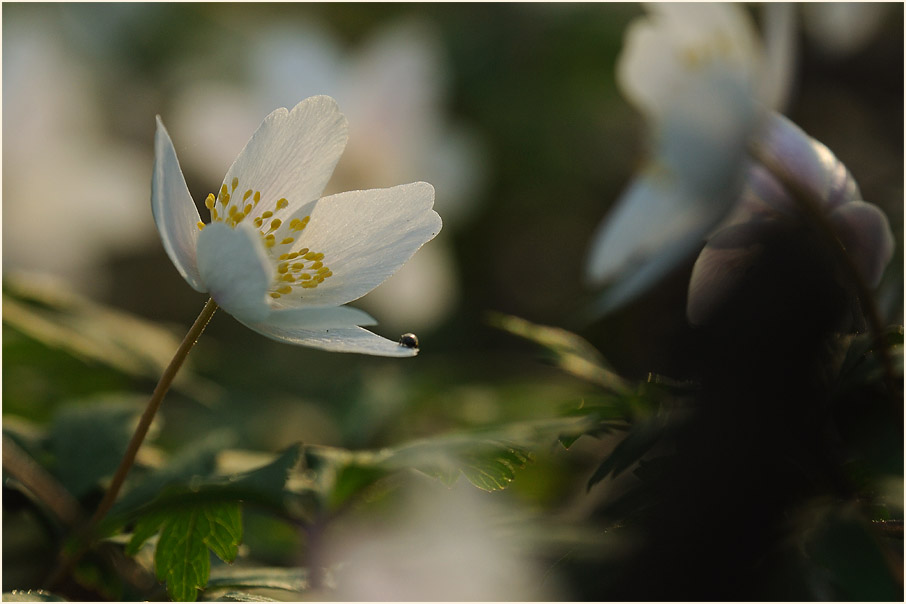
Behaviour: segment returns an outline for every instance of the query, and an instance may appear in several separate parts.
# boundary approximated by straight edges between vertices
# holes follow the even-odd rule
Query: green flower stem
[[[774,175],[791,194],[798,205],[814,223],[829,242],[845,273],[845,278],[854,288],[868,322],[869,328],[875,340],[875,346],[883,368],[885,385],[887,389],[900,423],[903,419],[903,407],[897,394],[895,373],[889,350],[884,341],[884,323],[876,303],[872,289],[863,278],[859,270],[836,233],[819,200],[797,183],[794,179],[778,161],[755,144],[750,147],[751,154]]]
[[[156,414],[177,373],[218,307],[214,299],[209,299],[180,345],[170,363],[163,373],[154,391],[130,441],[117,470],[106,493],[83,531],[82,544],[73,556],[64,556],[48,580],[48,586],[52,586],[67,575],[84,552],[97,527],[109,511],[117,497],[128,474],[133,465],[138,451],[146,436]]]

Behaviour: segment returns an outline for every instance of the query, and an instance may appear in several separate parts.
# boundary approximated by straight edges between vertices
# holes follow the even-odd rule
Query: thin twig
[[[177,373],[218,307],[213,299],[209,299],[183,340],[154,390],[118,468],[104,497],[81,534],[81,543],[73,555],[62,554],[56,567],[47,580],[47,586],[51,587],[67,576],[77,562],[86,551],[96,529],[111,508],[135,460],[138,451],[165,396]]]

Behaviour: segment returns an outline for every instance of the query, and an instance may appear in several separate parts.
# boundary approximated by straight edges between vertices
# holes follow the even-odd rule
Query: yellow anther
[[[297,256],[295,257],[302,256],[304,257],[309,251],[309,248],[305,247],[307,248],[303,248],[297,252]]]
[[[221,191],[220,189],[220,194],[221,196],[226,195],[228,194],[228,190],[226,184],[222,184]]]
[[[312,265],[308,268],[311,270],[321,269],[323,267],[323,263],[319,261],[317,261],[312,263]]]
[[[237,207],[235,206],[230,206],[228,213],[229,218],[233,218],[238,211]]]
[[[280,242],[282,246],[283,245],[290,244],[294,242],[294,238],[290,237],[286,237],[288,238],[285,238]]]
[[[264,219],[267,219],[273,216],[273,212],[271,211],[266,211],[260,216]]]
[[[304,273],[298,276],[302,280],[309,280],[311,279],[311,275],[308,274],[308,273]]]
[[[282,222],[280,219],[274,219],[271,223],[271,230],[275,230],[281,226]]]
[[[304,288],[308,289],[317,287],[318,283],[319,282],[313,281],[307,281],[303,283],[300,285]]]
[[[287,259],[293,259],[298,258],[300,254],[298,252],[294,252],[287,255]]]
[[[252,194],[252,189],[251,191],[250,189],[246,191],[243,196],[243,201],[246,201]]]
[[[231,198],[231,194],[227,193],[222,196],[222,199],[224,206],[229,205]]]
[[[312,261],[317,260],[317,258],[318,254],[314,252],[308,252],[304,254],[304,259]]]
[[[288,201],[286,198],[282,198],[277,201],[276,206],[277,210],[285,208],[288,206]]]
[[[287,272],[289,268],[288,263],[284,262],[282,262],[278,265],[277,269],[279,273],[285,273]]]
[[[327,267],[322,267],[324,266],[317,268],[317,273],[321,275],[325,275],[330,272],[331,272],[329,268]],[[314,268],[314,266],[313,266],[309,268]]]
[[[212,220],[216,220],[215,221],[219,220],[219,216],[217,211],[216,208],[212,208],[211,210],[211,214]]]
[[[288,273],[283,275],[280,278],[282,281],[293,282],[295,281],[295,277],[291,274]]]
[[[243,210],[243,214],[246,215],[247,215],[251,212],[252,208],[252,204],[247,204]]]
[[[213,194],[209,193],[205,201],[205,206],[210,210],[212,210],[216,204],[216,200]]]
[[[292,287],[288,285],[284,285],[277,289],[277,292],[283,294],[288,294],[292,292]]]
[[[290,228],[297,231],[300,231],[304,229],[308,223],[311,218],[307,216],[302,219],[294,218],[290,223]]]
[[[271,292],[269,295],[273,298],[280,298],[281,296],[281,294],[276,292]]]
[[[255,227],[261,227],[263,223],[263,219],[260,217],[259,217],[255,219],[254,222]]]
[[[198,229],[201,230],[203,229],[205,225],[202,221],[198,221],[197,224]]]
[[[327,272],[323,273],[323,277],[326,278],[327,278],[333,275],[332,271],[328,270]]]
[[[254,202],[257,206],[257,204],[260,200],[260,191],[256,191],[254,194],[253,199]]]
[[[233,177],[231,184],[231,187],[232,191],[236,191],[235,190],[238,186],[238,179],[237,177]]]
[[[280,260],[286,260],[290,258],[290,254],[286,253],[282,253],[278,258]]]
[[[266,247],[270,248],[274,246],[276,242],[275,243],[275,238],[273,234],[272,234],[265,236],[265,243]]]
[[[296,263],[292,263],[291,267],[294,271],[298,271],[303,269],[304,267],[304,263],[300,262]]]

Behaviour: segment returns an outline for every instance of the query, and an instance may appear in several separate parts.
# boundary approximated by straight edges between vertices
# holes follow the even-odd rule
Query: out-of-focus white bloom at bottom
[[[327,558],[337,563],[335,596],[342,601],[539,601],[559,598],[547,570],[537,567],[523,541],[519,544],[508,542],[499,520],[510,512],[499,501],[461,481],[452,491],[438,484],[430,493],[412,498],[391,524],[379,529],[372,523],[334,541]]]
[[[826,146],[810,137],[785,117],[774,113],[755,145],[761,158],[771,163],[771,167],[757,161],[749,165],[745,187],[734,213],[725,225],[712,235],[695,263],[688,292],[687,315],[692,324],[704,325],[714,311],[729,297],[745,276],[747,268],[756,263],[770,234],[779,223],[804,224],[815,219],[804,212],[801,205],[785,187],[783,181],[794,183],[804,193],[820,204],[819,211],[823,212],[860,276],[868,285],[876,287],[893,254],[894,240],[887,218],[879,208],[861,200],[861,193],[851,174]],[[775,172],[782,169],[782,180]]]

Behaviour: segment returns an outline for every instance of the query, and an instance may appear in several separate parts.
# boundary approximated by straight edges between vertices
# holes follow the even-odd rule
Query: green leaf
[[[541,345],[553,354],[553,361],[564,370],[584,380],[595,383],[608,390],[618,393],[628,393],[630,388],[627,382],[612,370],[598,350],[587,341],[576,334],[560,328],[535,324],[521,318],[500,313],[489,313],[488,324]]]
[[[37,590],[14,590],[2,593],[2,600],[10,602],[62,602],[66,601],[63,597],[39,589]]]
[[[98,304],[73,292],[61,284],[49,279],[20,274],[5,277],[3,285],[3,322],[20,332],[52,348],[62,349],[83,360],[102,363],[127,374],[157,379],[168,364],[180,340],[170,332],[153,323],[133,315]],[[185,384],[191,375],[184,370],[177,377],[177,385]]]
[[[134,556],[138,553],[144,543],[158,532],[166,517],[162,514],[148,514],[139,520],[136,524],[131,538],[126,547],[125,551],[127,555]]]
[[[611,474],[616,476],[636,462],[659,440],[663,433],[666,425],[666,419],[661,413],[633,425],[629,433],[601,463],[587,483],[587,489],[591,489],[596,484]]]
[[[273,602],[280,601],[275,599],[243,592],[226,592],[212,601],[223,601],[246,602]]]
[[[209,549],[226,562],[232,562],[237,554],[242,532],[240,503],[216,503],[205,505],[192,505],[168,515],[162,524],[155,554],[155,568],[158,579],[166,582],[168,594],[176,601],[196,601],[198,591],[207,585],[210,572],[210,562]]]
[[[208,590],[221,589],[237,590],[242,589],[276,589],[295,592],[304,592],[310,588],[308,572],[306,568],[290,568],[268,567],[258,568],[220,567],[212,570],[208,585]]]
[[[142,409],[144,400],[130,396],[127,401],[122,397],[106,397],[85,403],[62,407],[53,419],[50,429],[50,448],[55,458],[55,474],[64,486],[76,497],[80,497],[97,484],[100,479],[113,473],[116,469],[131,437],[135,421]]]

